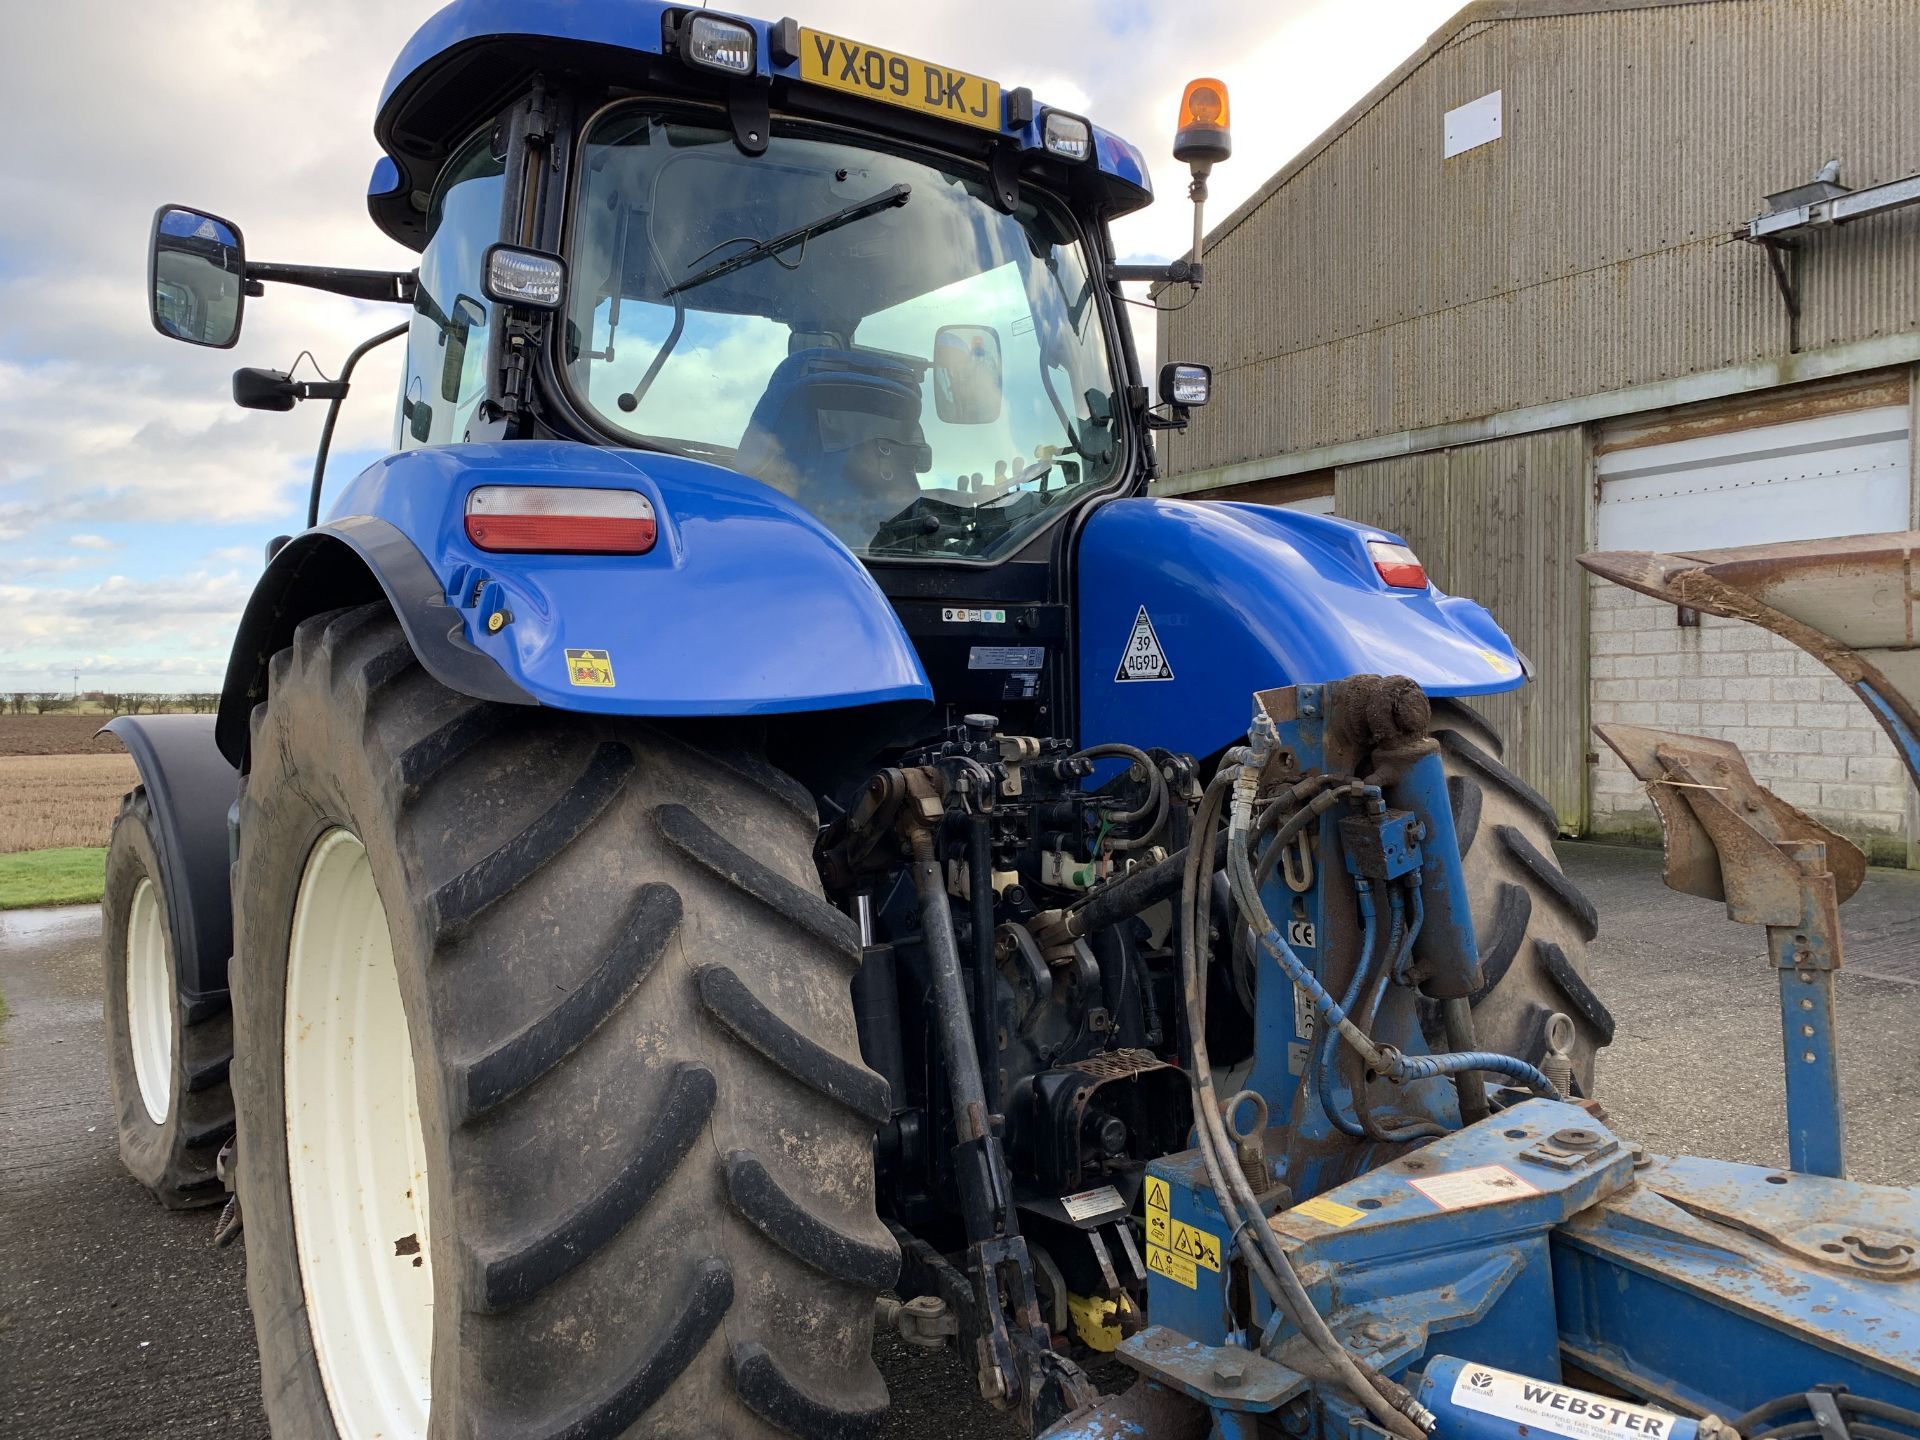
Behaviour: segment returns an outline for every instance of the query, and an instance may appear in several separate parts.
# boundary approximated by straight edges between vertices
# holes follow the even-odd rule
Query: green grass
[[[0,910],[95,903],[102,898],[104,882],[105,847],[97,848],[59,848],[0,855]]]

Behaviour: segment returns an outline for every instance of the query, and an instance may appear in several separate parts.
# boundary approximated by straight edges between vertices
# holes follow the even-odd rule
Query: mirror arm
[[[244,268],[249,295],[260,293],[253,287],[262,281],[297,285],[368,301],[412,304],[417,290],[417,271],[402,272],[270,263],[248,261]]]
[[[1133,282],[1148,283],[1182,283],[1198,286],[1203,280],[1203,268],[1184,258],[1165,264],[1110,264],[1105,267],[1109,283]]]

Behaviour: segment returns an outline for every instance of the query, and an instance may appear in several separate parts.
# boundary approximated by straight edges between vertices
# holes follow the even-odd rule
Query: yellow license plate
[[[848,93],[997,132],[1002,126],[1001,86],[995,81],[804,27],[800,30],[801,79]]]

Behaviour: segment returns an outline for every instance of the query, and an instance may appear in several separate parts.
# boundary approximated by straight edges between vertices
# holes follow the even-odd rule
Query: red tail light
[[[1386,584],[1394,588],[1426,589],[1429,583],[1424,567],[1411,549],[1405,545],[1376,539],[1367,542],[1367,548],[1376,570]]]
[[[490,551],[566,553],[636,554],[648,552],[655,543],[657,531],[654,511],[647,497],[631,490],[534,486],[480,486],[468,494],[465,516],[466,536],[480,549]]]

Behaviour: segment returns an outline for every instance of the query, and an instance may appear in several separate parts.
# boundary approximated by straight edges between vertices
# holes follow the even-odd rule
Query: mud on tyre
[[[887,1394],[870,1357],[872,1298],[896,1277],[898,1249],[875,1215],[872,1136],[888,1105],[884,1082],[860,1062],[848,988],[859,954],[853,924],[822,899],[811,855],[816,825],[811,798],[726,724],[685,732],[471,700],[442,688],[418,666],[386,608],[368,605],[307,620],[271,665],[268,703],[257,709],[242,807],[236,976],[240,1180],[265,1399],[276,1437],[353,1435],[333,1404],[357,1355],[331,1340],[326,1285],[303,1272],[287,1131],[338,1145],[337,1191],[354,1184],[355,1137],[288,1117],[325,1097],[288,1091],[289,1056],[302,1054],[308,984],[297,976],[289,1013],[289,951],[313,959],[299,913],[310,857],[363,845],[411,1051],[424,1207],[379,1212],[404,1234],[376,1234],[364,1262],[396,1294],[423,1287],[431,1300],[431,1434],[544,1437],[862,1435],[876,1432]]]

